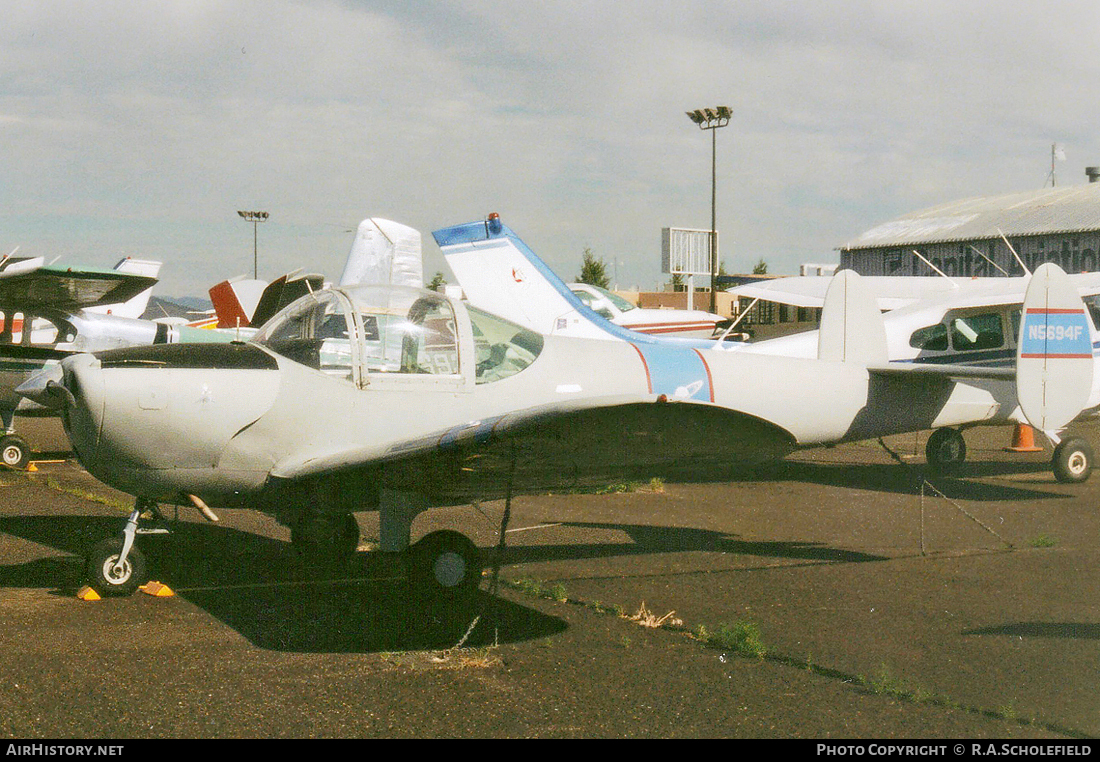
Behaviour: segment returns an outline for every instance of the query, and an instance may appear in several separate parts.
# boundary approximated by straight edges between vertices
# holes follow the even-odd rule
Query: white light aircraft
[[[697,342],[664,340],[593,324],[592,331],[622,331],[610,341],[544,335],[440,293],[402,287],[342,286],[305,296],[274,316],[250,343],[146,346],[73,356],[25,383],[19,391],[41,403],[60,407],[75,451],[89,473],[138,499],[121,535],[99,543],[88,558],[88,579],[101,592],[130,592],[139,583],[145,561],[134,540],[159,502],[193,505],[210,518],[214,508],[252,508],[268,512],[290,528],[294,544],[332,559],[348,555],[357,546],[356,510],[379,511],[381,551],[404,554],[410,576],[424,591],[449,599],[474,591],[481,576],[477,547],[459,532],[433,532],[410,546],[413,519],[431,506],[657,475],[714,477],[725,467],[777,458],[800,448],[996,418],[998,393],[1017,395],[1028,420],[1047,432],[1062,429],[1087,402],[1093,378],[1085,309],[1061,271],[1051,265],[1038,270],[1028,289],[1017,369],[888,363],[882,315],[854,272],[839,273],[826,296],[818,355],[814,359],[700,349]],[[442,247],[499,250],[523,245],[496,217],[434,232]],[[1081,455],[1080,439],[1062,442],[1067,459]]]

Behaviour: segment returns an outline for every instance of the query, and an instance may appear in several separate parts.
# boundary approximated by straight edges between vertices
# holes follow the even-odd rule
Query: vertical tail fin
[[[866,365],[885,364],[888,358],[885,324],[873,293],[861,280],[858,274],[850,270],[843,270],[834,275],[828,287],[824,301],[818,340],[818,358],[822,360],[852,362]]]
[[[309,293],[320,290],[324,287],[324,276],[319,274],[309,274],[296,271],[282,276],[271,283],[265,288],[251,316],[250,325],[254,327],[260,327],[277,312],[295,300]]]
[[[1037,268],[1028,286],[1023,305],[1017,352],[1017,396],[1022,412],[1033,426],[1047,433],[1059,431],[1075,418],[1088,403],[1094,372],[1092,339],[1083,301],[1063,270],[1053,263],[1046,263]]]
[[[424,283],[420,232],[410,227],[388,220],[377,218],[369,218],[362,221],[359,225],[339,281],[340,286],[364,283],[379,285],[400,285],[421,288]]]
[[[470,303],[540,333],[607,339],[624,338],[622,329],[596,315],[575,296],[561,279],[494,215],[487,221],[469,223],[435,231],[433,235]]]
[[[268,284],[262,280],[246,279],[237,277],[217,284],[209,289],[209,295],[218,318],[217,328],[232,328],[249,326],[258,304]]]

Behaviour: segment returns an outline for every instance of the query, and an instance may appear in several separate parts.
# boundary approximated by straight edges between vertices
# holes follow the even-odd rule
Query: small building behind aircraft
[[[925,276],[937,274],[922,257],[949,277],[997,276],[1025,274],[1006,243],[1014,249],[1031,272],[1044,262],[1053,262],[1069,273],[1100,270],[1100,182],[1100,168],[1086,168],[1090,183],[950,202],[908,214],[869,229],[840,248],[840,269],[852,269],[862,275],[887,276]]]

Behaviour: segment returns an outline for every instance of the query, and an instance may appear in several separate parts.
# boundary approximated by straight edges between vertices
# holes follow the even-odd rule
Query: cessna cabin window
[[[496,316],[468,306],[467,311],[471,320],[477,362],[475,382],[479,384],[494,382],[518,373],[530,365],[540,353],[544,344],[542,336]]]
[[[342,301],[332,292],[302,298],[272,319],[254,339],[258,343],[287,358],[335,377],[352,380],[352,350],[349,338],[349,324]]]
[[[951,322],[951,340],[953,348],[957,351],[963,351],[1000,348],[1004,343],[1001,312],[993,312],[954,318]]]
[[[1100,294],[1082,297],[1090,316],[1094,329],[1100,329]]]
[[[910,339],[910,346],[921,350],[932,351],[946,351],[948,347],[948,339],[947,328],[942,324],[937,324],[919,329],[912,333]]]
[[[608,305],[615,307],[621,312],[626,312],[637,307],[627,300],[603,288],[589,284],[585,289],[577,288],[572,291],[583,303],[607,319],[612,319],[614,316]],[[592,293],[588,289],[598,292],[597,296]]]
[[[75,329],[67,322],[29,315],[25,313],[5,310],[0,312],[0,344],[51,347],[61,342],[70,343],[76,339]]]

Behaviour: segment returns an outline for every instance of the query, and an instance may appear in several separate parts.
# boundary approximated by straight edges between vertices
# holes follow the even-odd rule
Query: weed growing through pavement
[[[671,611],[660,617],[658,617],[647,609],[644,601],[642,601],[638,611],[632,616],[628,618],[646,628],[657,628],[664,627],[666,624],[671,627],[682,627],[683,621],[675,617],[675,611]]]
[[[1034,548],[1042,548],[1053,547],[1057,544],[1057,540],[1055,538],[1044,533],[1041,533],[1031,540],[1029,544]]]
[[[803,659],[770,653],[764,641],[761,629],[755,622],[742,619],[712,627],[702,623],[688,629],[672,610],[660,618],[646,608],[644,600],[634,616],[629,616],[621,605],[608,606],[577,600],[568,601],[648,627],[657,627],[682,633],[709,648],[804,670],[818,676],[842,681],[879,695],[914,703],[932,705],[1006,721],[1018,725],[1044,729],[1079,738],[1079,732],[1035,716],[1021,717],[1013,705],[1003,705],[996,710],[967,706],[947,696],[938,695],[920,686],[912,687],[893,674],[887,664],[883,663],[875,677],[869,678],[816,664],[811,653]],[[537,597],[566,600],[545,589],[544,583],[529,578],[507,582],[510,587]],[[619,641],[622,648],[630,649],[634,641],[624,634]]]
[[[729,650],[744,656],[763,658],[767,653],[767,649],[763,641],[762,633],[758,625],[750,621],[744,620],[739,620],[731,624],[721,623],[709,638],[708,645]]]

